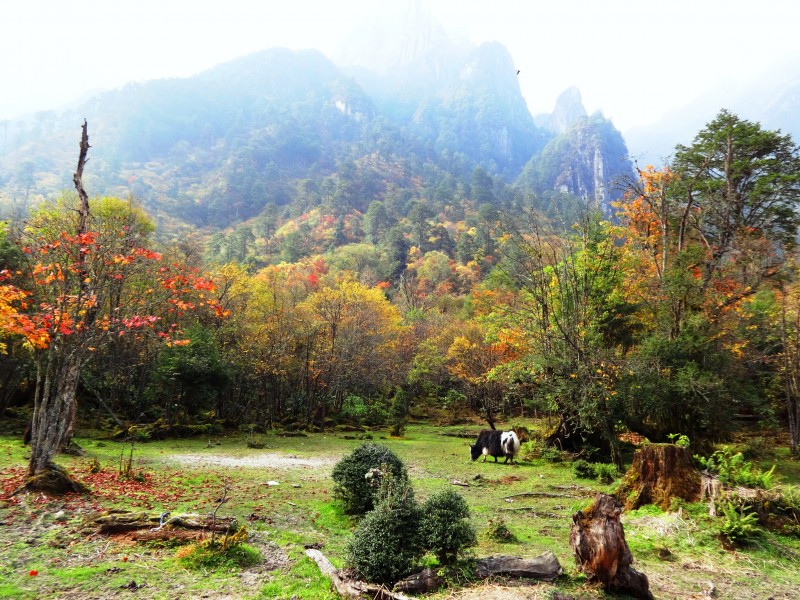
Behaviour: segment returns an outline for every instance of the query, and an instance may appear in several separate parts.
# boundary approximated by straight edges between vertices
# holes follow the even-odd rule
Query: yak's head
[[[471,461],[475,461],[482,453],[482,448],[480,445],[476,443],[475,445],[471,445],[470,447],[470,451]]]

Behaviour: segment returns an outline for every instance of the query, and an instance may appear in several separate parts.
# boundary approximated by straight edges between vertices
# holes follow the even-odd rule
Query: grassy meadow
[[[335,463],[362,442],[350,433],[318,433],[302,437],[256,436],[264,448],[250,448],[253,436],[235,435],[129,444],[85,436],[76,440],[87,452],[81,457],[59,456],[57,461],[93,490],[93,495],[50,498],[39,495],[11,495],[21,484],[29,451],[16,436],[0,435],[0,598],[108,598],[144,596],[149,599],[228,598],[335,599],[316,565],[302,554],[306,547],[318,547],[338,568],[344,565],[347,543],[355,524],[335,501],[330,473]],[[403,438],[390,438],[385,430],[371,432],[373,441],[385,444],[405,462],[418,501],[443,488],[455,488],[467,500],[479,541],[473,555],[507,554],[531,557],[552,549],[565,571],[553,584],[499,580],[471,582],[467,570],[449,569],[446,574],[452,586],[428,598],[550,598],[556,590],[580,600],[606,596],[586,583],[585,577],[577,572],[568,540],[572,514],[588,505],[595,493],[615,487],[576,477],[571,464],[553,453],[543,456],[526,443],[517,465],[469,462],[468,439],[447,435],[479,430],[479,426],[439,427],[412,424]],[[717,521],[707,516],[706,504],[676,506],[671,513],[648,507],[622,515],[626,536],[635,559],[634,567],[648,575],[652,592],[659,599],[713,598],[746,599],[796,599],[800,594],[800,538],[764,532],[743,548],[729,548],[720,541]],[[92,514],[109,508],[175,514],[189,512],[235,517],[248,528],[249,544],[260,552],[260,559],[249,567],[227,564],[189,566],[180,560],[178,543],[133,541],[129,535],[102,536],[88,520]],[[767,468],[776,462],[781,484],[800,484],[800,467],[781,449],[764,458]],[[503,541],[495,534],[504,527],[513,535]],[[130,462],[130,477],[119,476]]]

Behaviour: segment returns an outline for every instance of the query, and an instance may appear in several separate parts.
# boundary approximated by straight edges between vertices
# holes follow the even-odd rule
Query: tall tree
[[[683,249],[692,228],[707,249],[702,276],[704,288],[711,285],[715,276],[725,263],[750,254],[750,247],[761,240],[774,248],[793,244],[800,219],[797,208],[800,197],[800,152],[790,136],[762,129],[759,124],[740,119],[724,110],[698,134],[691,145],[677,147],[672,167],[679,177],[677,189],[681,196],[682,204],[678,224],[678,251]],[[781,253],[777,252],[763,258],[752,272],[744,274],[757,282],[759,278],[773,274]]]
[[[52,461],[55,453],[69,441],[77,409],[77,393],[82,369],[100,347],[115,336],[151,336],[181,345],[179,324],[184,314],[200,308],[210,308],[221,313],[221,308],[211,296],[213,283],[176,263],[162,264],[160,254],[143,247],[149,230],[141,225],[140,214],[132,208],[113,219],[103,219],[103,209],[94,216],[89,209],[89,200],[81,181],[89,146],[87,127],[84,121],[79,162],[74,178],[79,196],[77,205],[53,210],[43,209],[31,218],[19,238],[23,251],[28,258],[26,270],[31,298],[27,315],[33,325],[24,335],[34,351],[37,373],[27,487],[58,492],[83,489]]]
[[[623,355],[632,334],[633,324],[625,317],[631,309],[619,293],[623,276],[620,266],[619,249],[604,223],[588,216],[572,236],[565,240],[548,233],[533,219],[527,227],[530,234],[517,232],[507,238],[505,250],[507,275],[520,291],[513,300],[501,303],[491,317],[498,339],[514,340],[519,353],[517,372],[527,371],[533,375],[540,395],[545,398],[561,420],[550,441],[577,451],[593,446],[619,465],[621,459],[615,429],[616,422],[623,416],[619,411],[619,399],[615,390]]]

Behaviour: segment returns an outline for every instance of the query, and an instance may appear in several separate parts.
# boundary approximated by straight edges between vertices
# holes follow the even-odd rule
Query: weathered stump
[[[689,450],[672,444],[649,444],[636,451],[632,463],[615,495],[628,511],[646,504],[654,504],[667,511],[673,498],[680,498],[689,502],[697,501],[701,491],[701,480],[699,471],[694,467]]]
[[[623,592],[642,600],[653,600],[646,575],[632,568],[633,557],[625,540],[623,528],[619,518],[623,507],[612,497],[604,494],[598,494],[592,506],[582,511],[575,513],[570,534],[570,544],[575,553],[579,570],[585,573],[590,581],[600,582],[606,592]]]

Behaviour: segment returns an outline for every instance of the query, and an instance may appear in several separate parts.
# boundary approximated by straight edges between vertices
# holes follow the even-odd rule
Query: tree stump
[[[693,502],[699,500],[701,489],[701,480],[699,471],[694,467],[689,450],[672,444],[648,444],[635,452],[632,464],[615,495],[618,500],[623,503],[626,510],[631,510],[650,503],[657,505],[663,510],[669,509],[672,498],[680,498],[689,502]]]
[[[573,517],[573,523],[570,533],[570,544],[575,553],[579,570],[586,574],[590,580],[601,583],[606,592],[623,592],[642,600],[653,600],[646,575],[632,568],[633,557],[625,540],[623,528],[620,519],[622,507],[613,497],[603,494],[598,494],[593,504],[583,511],[577,512]]]

